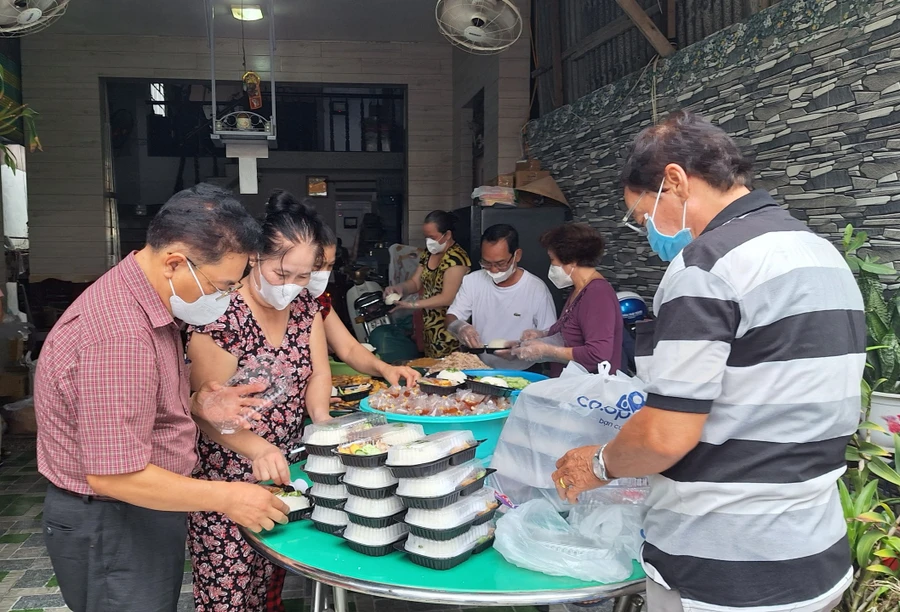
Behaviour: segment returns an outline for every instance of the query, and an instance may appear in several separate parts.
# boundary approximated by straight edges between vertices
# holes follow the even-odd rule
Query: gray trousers
[[[685,612],[681,599],[680,593],[676,590],[669,590],[648,578],[646,588],[647,612]],[[792,609],[792,612],[831,612],[841,600],[840,593],[833,600],[823,603],[799,605]]]
[[[161,512],[138,507],[123,502],[91,500],[75,497],[50,484],[43,511],[43,525],[47,549],[66,605],[75,612],[172,612],[176,610],[184,572],[185,550],[187,530],[185,513]]]

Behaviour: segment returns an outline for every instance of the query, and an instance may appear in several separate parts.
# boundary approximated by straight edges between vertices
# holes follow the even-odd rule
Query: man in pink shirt
[[[50,481],[43,516],[46,544],[66,604],[75,612],[175,611],[183,575],[187,512],[218,511],[256,532],[286,521],[287,506],[256,484],[200,481],[190,478],[197,461],[196,446],[198,431],[191,414],[204,416],[210,395],[225,396],[233,412],[255,405],[253,400],[240,397],[262,389],[246,387],[225,390],[208,386],[192,396],[180,332],[181,323],[200,325],[214,321],[225,310],[252,253],[258,249],[259,226],[230,193],[208,185],[200,185],[174,195],[151,222],[145,248],[128,256],[78,297],[52,330],[41,352],[35,383],[39,471]]]

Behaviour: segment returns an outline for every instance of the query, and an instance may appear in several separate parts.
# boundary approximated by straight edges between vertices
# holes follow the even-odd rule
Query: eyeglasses
[[[198,265],[193,262],[188,258],[186,258],[188,262],[213,288],[217,294],[216,300],[224,298],[229,298],[230,300],[231,295],[240,290],[243,286],[243,284],[239,282],[236,284],[231,286],[227,289],[221,289],[202,271]]]
[[[647,192],[644,190],[634,204],[634,205],[629,208],[622,220],[623,224],[643,237],[648,233],[645,227],[631,223],[629,220],[642,199]]]
[[[505,262],[488,262],[480,259],[479,263],[481,268],[487,270],[495,270],[499,272],[504,272],[508,270],[512,264],[515,254],[514,254]]]

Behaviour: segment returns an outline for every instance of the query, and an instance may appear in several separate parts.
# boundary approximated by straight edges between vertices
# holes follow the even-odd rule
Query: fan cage
[[[446,25],[442,17],[444,10],[444,0],[438,0],[435,9],[435,18],[442,35],[455,46],[469,53],[477,55],[494,55],[506,50],[517,42],[523,33],[523,24],[520,11],[511,0],[497,0],[498,3],[506,6],[513,11],[516,17],[516,21],[511,38],[501,45],[486,47],[477,44],[464,38],[462,32],[457,33]]]
[[[37,22],[25,25],[15,24],[4,26],[0,26],[0,38],[4,37],[8,38],[25,36],[42,31],[49,27],[65,14],[68,6],[69,0],[58,0],[56,5],[44,12],[41,18]]]

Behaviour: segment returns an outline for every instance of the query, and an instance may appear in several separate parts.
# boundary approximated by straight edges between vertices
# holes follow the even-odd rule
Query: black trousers
[[[59,489],[51,484],[48,489],[43,512],[43,525],[47,549],[66,605],[75,612],[172,612],[176,610],[183,578],[187,530],[185,513],[155,511],[116,501],[105,501],[76,497]]]

